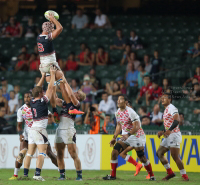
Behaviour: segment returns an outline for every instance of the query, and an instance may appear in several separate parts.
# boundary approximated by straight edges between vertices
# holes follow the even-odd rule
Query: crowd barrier
[[[85,170],[110,170],[110,158],[112,149],[109,145],[110,140],[112,139],[112,135],[77,135],[77,149],[79,157],[82,163],[82,168]],[[183,135],[180,150],[180,156],[184,163],[187,172],[200,172],[200,152],[198,143],[200,143],[200,136],[187,135]],[[18,155],[19,149],[19,135],[0,135],[0,168],[14,168],[15,159]],[[156,151],[158,148],[162,139],[160,139],[155,135],[147,135],[146,137],[145,156],[151,161],[152,167],[154,171],[166,171],[156,155]],[[135,167],[127,162],[119,156],[118,159],[118,170],[135,171]],[[74,169],[74,163],[66,147],[65,154],[65,159],[66,169]],[[44,169],[56,169],[56,167],[52,164],[50,159],[47,156],[44,163]],[[166,155],[173,170],[175,171],[179,171],[176,165],[173,160],[170,156],[170,151]],[[56,152],[54,146],[54,139],[55,135],[49,135],[49,138],[53,152],[57,153]],[[38,153],[37,151],[32,160],[31,164],[31,168],[35,168]],[[137,159],[136,153],[134,150],[128,153],[134,158]]]

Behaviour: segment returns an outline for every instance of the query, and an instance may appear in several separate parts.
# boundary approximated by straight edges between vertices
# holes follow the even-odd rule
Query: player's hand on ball
[[[158,135],[158,139],[159,138],[163,135],[164,132],[163,131],[159,131],[157,135]]]
[[[114,146],[115,142],[116,144],[116,139],[114,137],[110,142],[110,147]]]
[[[164,134],[165,137],[168,137],[171,133],[170,129],[169,131],[168,129]]]
[[[23,142],[24,138],[24,136],[22,135],[20,135],[20,142]]]
[[[49,14],[47,16],[52,23],[55,18],[54,17],[54,13],[53,12],[49,12]]]

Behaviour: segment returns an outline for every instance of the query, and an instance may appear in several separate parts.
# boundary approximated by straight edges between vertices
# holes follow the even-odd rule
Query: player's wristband
[[[23,131],[19,131],[18,134],[21,135],[22,135]]]

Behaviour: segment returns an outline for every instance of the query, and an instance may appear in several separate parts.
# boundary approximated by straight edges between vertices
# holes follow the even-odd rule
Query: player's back
[[[74,127],[74,123],[76,115],[73,115],[69,114],[69,110],[77,109],[77,111],[80,107],[80,103],[79,102],[77,106],[74,106],[72,102],[71,103],[67,103],[64,101],[63,101],[61,113],[61,120],[58,128],[61,129],[75,128]]]
[[[56,58],[55,51],[52,40],[52,34],[47,34],[49,35],[38,35],[37,40],[38,49],[40,58],[40,61],[41,63],[56,62]]]
[[[31,109],[33,116],[33,123],[32,127],[39,127],[46,128],[48,123],[48,101],[49,101],[47,97],[45,96],[44,96],[40,99],[36,100],[32,100],[30,104],[31,105]]]

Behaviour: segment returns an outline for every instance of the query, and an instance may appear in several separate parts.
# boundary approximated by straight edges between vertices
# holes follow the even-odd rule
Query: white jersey
[[[121,109],[119,108],[115,114],[117,122],[118,123],[120,123],[122,128],[122,135],[124,135],[128,133],[133,128],[133,124],[132,123],[136,121],[138,121],[140,124],[140,129],[136,132],[135,136],[139,138],[142,135],[144,135],[144,132],[141,126],[141,124],[139,116],[133,109],[127,106],[126,107],[124,111],[119,110]]]
[[[164,112],[163,118],[164,120],[164,124],[165,130],[168,130],[171,126],[173,124],[174,120],[173,116],[176,114],[178,114],[178,110],[173,104],[169,104],[166,108]],[[180,132],[179,125],[177,127],[172,130],[172,133],[176,132]]]

